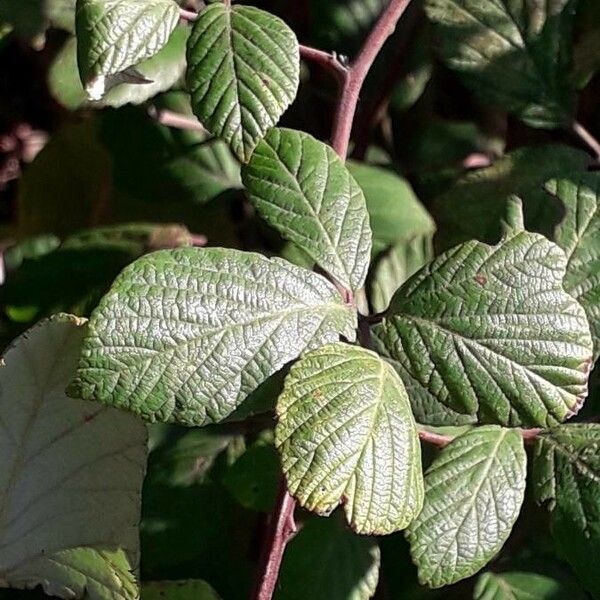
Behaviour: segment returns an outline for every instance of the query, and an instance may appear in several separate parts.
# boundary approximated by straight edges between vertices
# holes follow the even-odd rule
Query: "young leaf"
[[[365,199],[360,188],[336,153],[328,146],[305,133],[287,129],[272,129],[258,145],[248,165],[242,169],[242,179],[254,204],[261,216],[287,239],[297,244],[325,270],[342,284],[354,290],[362,288],[368,268],[371,246],[371,233]]]
[[[460,243],[474,239],[489,243],[497,243],[501,236],[501,222],[505,215],[508,198],[512,195],[522,197],[526,229],[540,233],[551,239],[555,228],[562,218],[562,208],[559,202],[553,202],[542,186],[551,178],[570,176],[574,173],[585,171],[590,159],[585,152],[565,146],[555,145],[539,146],[520,148],[496,160],[491,166],[470,172],[459,179],[454,186],[434,201],[433,212],[439,227],[436,242],[437,250],[446,250]]]
[[[531,3],[526,0],[482,2],[475,0],[427,0],[426,9],[430,18],[437,26],[442,58],[453,68],[464,74],[464,81],[484,98],[513,113],[532,126],[550,128],[563,126],[569,123],[574,114],[575,100],[569,75],[571,58],[571,32],[575,3],[570,0],[550,0],[544,3]]]
[[[101,99],[91,104],[94,108],[107,106],[118,107],[128,103],[140,104],[173,86],[183,74],[185,69],[185,50],[189,32],[187,26],[176,27],[165,46],[155,54],[137,65],[136,70],[149,82],[142,85],[125,82],[108,90]],[[88,104],[87,96],[77,72],[77,39],[73,37],[66,41],[60,52],[56,55],[48,73],[48,83],[52,96],[65,107],[74,110]]]
[[[355,336],[356,314],[352,308],[344,304],[334,287],[322,277],[278,259],[270,260],[257,254],[217,248],[206,249],[182,248],[177,250],[156,252],[140,259],[123,271],[92,315],[76,377],[69,392],[84,399],[92,399],[132,411],[151,421],[176,422],[187,425],[201,425],[225,419],[264,380],[305,350],[336,340],[341,334],[352,340]]]
[[[206,8],[195,23],[188,44],[188,66],[187,77],[194,113],[210,132],[228,142],[236,155],[244,162],[248,161],[256,145],[270,127],[275,125],[285,110],[295,98],[299,83],[299,46],[294,32],[279,18],[254,7],[213,3]]]
[[[563,250],[540,235],[529,233],[514,227],[498,246],[490,246],[474,241],[459,246],[441,255],[406,282],[393,298],[386,318],[375,331],[386,352],[397,363],[399,372],[408,386],[418,385],[442,404],[461,414],[475,416],[484,421],[510,425],[544,426],[557,424],[578,410],[587,393],[587,380],[591,364],[592,342],[583,308],[562,288],[567,262]]]
[[[375,538],[354,535],[335,515],[328,518],[311,518],[291,541],[285,552],[275,600],[363,600],[367,600],[375,594],[379,576],[380,552]]]
[[[486,572],[479,577],[474,590],[474,600],[557,600],[561,598],[572,600],[585,600],[586,596],[580,589],[554,578],[541,574],[530,572],[513,571],[498,573]]]
[[[566,216],[556,230],[555,237],[556,243],[565,251],[568,260],[564,286],[583,306],[589,319],[595,346],[595,359],[600,353],[600,173],[590,173],[567,179],[553,180],[546,185],[547,190],[563,202],[566,209]]]
[[[87,596],[91,600],[135,600],[139,595],[132,573],[139,561],[137,525],[140,517],[141,489],[146,457],[146,429],[136,418],[116,410],[67,398],[64,389],[75,367],[85,329],[80,320],[63,315],[40,323],[19,338],[4,356],[0,374],[0,420],[5,431],[0,438],[0,516],[0,580],[5,585],[22,588],[42,585],[47,594],[68,598]]]
[[[420,511],[423,499],[420,447],[416,428],[404,386],[393,370],[372,351],[335,342],[303,356],[290,370],[277,405],[279,420],[275,431],[276,443],[282,457],[282,465],[290,491],[303,507],[326,516],[339,504],[343,504],[347,520],[356,532],[364,534],[386,534],[405,528]]]
[[[144,583],[142,589],[141,600],[220,600],[220,597],[209,584],[202,580],[183,580],[179,581],[170,581],[152,582]]]
[[[370,225],[373,232],[373,254],[377,254],[391,245],[413,239],[418,236],[431,236],[435,231],[435,223],[425,208],[419,201],[410,185],[407,181],[390,170],[362,163],[350,161],[348,165],[348,169],[362,190],[365,196]]]
[[[413,559],[419,570],[419,581],[435,588],[449,585],[474,574],[498,552],[508,537],[520,510],[524,495],[526,478],[526,456],[521,435],[518,431],[494,426],[482,426],[474,429],[458,437],[443,449],[427,471],[425,478],[425,499],[423,509],[407,531]]]
[[[600,550],[600,455],[598,451],[600,444],[600,425],[575,424],[564,426],[540,433],[536,443],[534,463],[532,471],[535,496],[539,502],[548,501],[552,512],[551,529],[559,549],[579,576],[583,584],[595,595],[600,595],[600,578],[596,567],[598,554]]]
[[[138,83],[149,83],[134,68],[139,63],[153,56],[166,45],[179,20],[179,8],[173,0],[146,0],[142,2],[135,0],[77,0],[76,11],[77,59],[81,81],[90,100],[100,100],[108,89],[121,82]]]

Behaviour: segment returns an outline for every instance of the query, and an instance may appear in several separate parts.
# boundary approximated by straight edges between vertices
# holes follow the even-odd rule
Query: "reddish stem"
[[[346,158],[355,114],[360,92],[367,75],[374,61],[387,39],[393,32],[399,19],[410,4],[410,0],[391,0],[370,33],[351,68],[347,72],[341,96],[337,107],[332,134],[332,145],[335,151],[344,159]]]
[[[427,430],[419,430],[419,438],[423,441],[441,448],[449,444],[455,438],[452,436],[435,433]],[[531,428],[529,429],[518,429],[525,443],[533,443],[544,429],[538,428]]]
[[[148,114],[160,124],[173,128],[199,132],[202,133],[208,133],[202,124],[194,116],[188,116],[165,109],[157,109],[153,106],[148,109]]]
[[[260,578],[257,582],[255,590],[252,596],[253,600],[271,600],[274,593],[285,548],[290,539],[296,531],[296,526],[294,518],[295,501],[288,492],[285,480],[282,478],[275,508],[272,513],[260,563]]]
[[[299,45],[300,55],[303,59],[316,63],[326,69],[331,70],[340,80],[344,80],[348,72],[348,68],[340,61],[335,53],[330,53],[311,47],[303,45]]]

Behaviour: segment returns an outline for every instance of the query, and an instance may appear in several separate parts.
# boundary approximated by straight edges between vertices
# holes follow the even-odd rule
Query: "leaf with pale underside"
[[[90,100],[100,100],[106,91],[118,83],[123,82],[144,84],[148,81],[135,72],[135,66],[159,52],[167,43],[179,20],[179,7],[173,0],[145,0],[141,3],[137,0],[77,0],[75,20],[76,26],[78,66],[81,80]]]
[[[188,425],[201,425],[222,420],[231,414],[240,403],[266,379],[305,350],[339,339],[340,334],[351,340],[355,337],[356,314],[354,309],[344,303],[333,285],[319,275],[292,265],[280,259],[268,259],[258,254],[218,248],[184,248],[153,253],[140,259],[124,270],[92,314],[77,374],[69,390],[75,396],[99,401],[138,413],[146,420],[176,422]]]
[[[578,575],[583,585],[596,596],[600,593],[600,577],[596,568],[598,554],[600,550],[600,447],[600,424],[573,424],[559,427],[540,433],[536,442],[532,474],[532,484],[534,495],[538,502],[547,502],[551,513],[551,529],[559,550]]]
[[[435,588],[449,585],[474,574],[499,551],[508,537],[520,511],[524,495],[526,479],[526,455],[521,434],[517,431],[491,425],[476,428],[456,438],[444,448],[425,474],[425,499],[423,509],[407,531],[413,559],[419,570],[419,581]]]
[[[563,421],[578,410],[587,394],[587,383],[592,357],[592,342],[584,309],[562,288],[568,260],[562,250],[542,236],[524,231],[518,215],[501,243],[494,247],[474,241],[463,244],[443,254],[418,272],[401,287],[393,298],[386,318],[375,330],[379,349],[395,361],[399,373],[409,388],[421,389],[420,396],[469,418],[506,425],[551,426]],[[428,424],[449,424],[449,422],[436,422],[425,414]]]
[[[82,320],[63,315],[41,322],[17,339],[5,354],[0,372],[0,423],[3,430],[0,442],[0,585],[22,588],[42,585],[46,593],[68,599],[85,597],[91,600],[136,600],[139,592],[132,571],[137,568],[139,559],[138,525],[140,517],[141,490],[146,458],[146,430],[142,423],[130,415],[99,405],[66,398],[64,390],[75,368],[85,330]]]
[[[545,186],[548,191],[564,203],[566,211],[565,218],[556,229],[555,236],[556,243],[565,251],[568,261],[564,283],[565,289],[573,295],[583,306],[587,314],[595,344],[595,359],[600,353],[600,173],[586,173],[566,179],[552,180]]]
[[[330,147],[303,132],[286,129],[272,129],[257,147],[248,165],[242,169],[242,180],[258,213],[285,238],[295,243],[315,260],[317,264],[344,285],[354,290],[359,289],[364,283],[369,263],[372,239],[365,199],[360,188],[342,161]]]
[[[548,0],[544,2],[530,2],[526,0],[427,0],[426,9],[429,17],[436,25],[441,56],[454,69],[461,73],[465,82],[485,99],[515,114],[531,126],[551,128],[568,125],[574,116],[575,98],[570,76],[570,65],[572,57],[571,34],[575,3],[571,0]]]
[[[328,515],[339,503],[343,504],[347,521],[356,532],[364,534],[387,534],[405,528],[420,511],[423,499],[423,486],[419,439],[404,386],[391,367],[371,351],[341,343],[334,343],[305,354],[290,370],[276,408],[279,419],[275,432],[276,443],[282,458],[282,466],[289,489],[303,507],[322,515]]]
[[[187,77],[194,113],[211,133],[227,141],[236,155],[244,162],[248,161],[257,143],[278,120],[296,96],[299,83],[299,46],[294,32],[279,18],[257,8],[239,5],[230,6],[223,3],[213,3],[206,8],[195,23],[188,44],[188,66]]]

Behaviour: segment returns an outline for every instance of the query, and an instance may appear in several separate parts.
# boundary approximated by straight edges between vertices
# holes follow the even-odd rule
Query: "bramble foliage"
[[[44,0],[0,0],[0,56],[27,55],[34,80],[45,72],[47,93],[30,84],[50,133],[16,127],[0,140],[0,200],[6,200],[0,294],[3,355],[0,370],[0,598],[223,600],[253,597],[304,600],[431,599],[442,597],[481,600],[600,598],[600,435],[597,361],[600,351],[600,145],[578,120],[599,120],[600,9],[586,0],[427,0],[407,6],[398,0],[336,0],[244,5],[226,0]],[[0,125],[19,109],[0,99]],[[372,48],[382,51],[372,66],[367,56]]]

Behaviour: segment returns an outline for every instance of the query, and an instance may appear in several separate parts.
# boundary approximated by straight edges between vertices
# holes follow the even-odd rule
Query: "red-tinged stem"
[[[195,117],[183,115],[166,109],[157,109],[151,106],[148,110],[148,114],[159,123],[166,126],[174,128],[200,132],[201,133],[208,133],[204,127]]]
[[[356,109],[361,89],[368,73],[374,61],[387,39],[393,32],[399,19],[410,4],[410,0],[392,0],[382,14],[369,35],[352,66],[348,71],[345,79],[341,96],[336,111],[332,135],[332,145],[335,151],[344,159],[346,158]]]
[[[296,531],[296,526],[294,518],[295,501],[288,492],[286,482],[282,479],[275,507],[271,515],[271,519],[260,563],[260,578],[257,582],[255,591],[252,596],[252,600],[271,600],[274,593],[285,548],[288,542]]]
[[[187,21],[195,21],[198,17],[198,13],[197,13],[193,11],[182,9],[179,10],[180,18]]]
[[[588,146],[590,150],[594,153],[596,161],[600,161],[600,143],[580,122],[574,121],[572,125],[573,132]]]
[[[331,70],[339,79],[343,81],[349,69],[340,61],[335,53],[329,53],[318,49],[303,45],[299,45],[300,56],[304,59],[319,65],[326,69]]]
[[[440,434],[425,430],[419,430],[419,438],[423,441],[441,448],[449,444],[455,438],[452,436]],[[538,428],[531,428],[529,429],[518,429],[519,432],[525,443],[533,443],[544,429]]]

